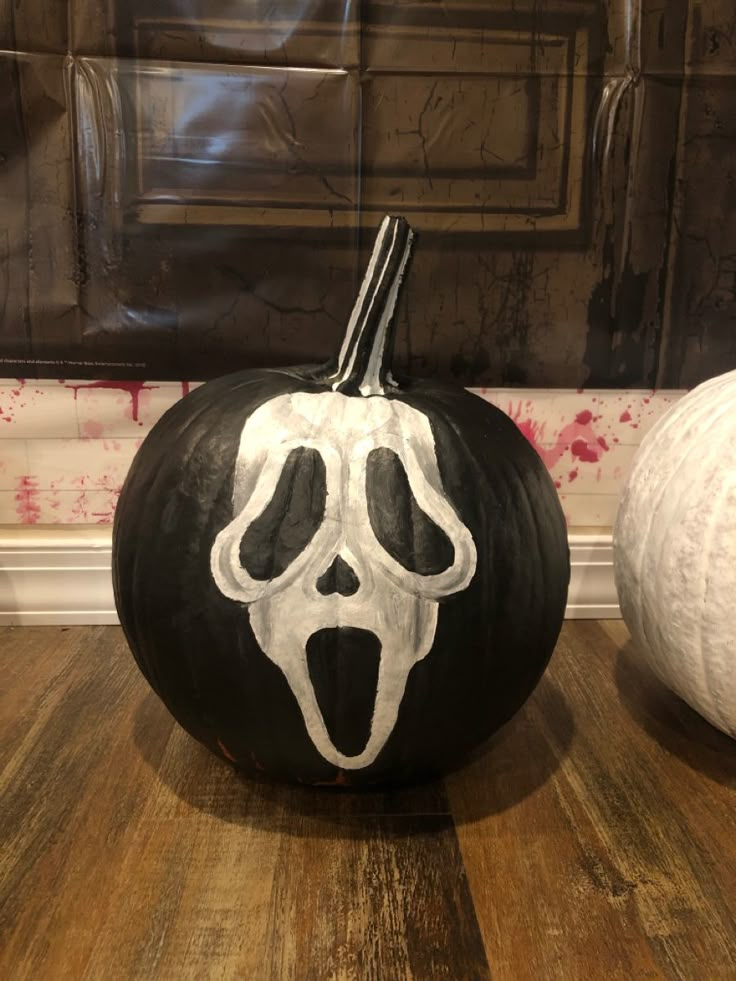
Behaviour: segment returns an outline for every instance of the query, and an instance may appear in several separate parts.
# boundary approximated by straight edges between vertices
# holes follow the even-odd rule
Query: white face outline
[[[430,423],[422,412],[398,400],[380,396],[357,397],[332,392],[283,394],[262,405],[245,421],[235,467],[233,502],[234,519],[217,535],[211,551],[211,570],[219,590],[230,599],[248,604],[252,630],[263,653],[281,668],[302,712],[307,732],[320,754],[329,762],[344,769],[361,769],[374,761],[393,731],[411,667],[429,653],[434,639],[440,598],[465,589],[475,573],[477,557],[473,538],[447,498],[442,485]],[[361,754],[346,757],[331,742],[310,678],[306,651],[308,638],[317,630],[349,626],[374,632],[382,645],[371,733]],[[314,448],[324,461],[327,493],[324,517],[309,543],[280,576],[268,581],[254,580],[240,564],[240,544],[245,532],[269,505],[288,455],[297,448]],[[418,506],[446,534],[454,549],[453,564],[438,574],[422,575],[407,570],[387,553],[374,534],[369,517],[366,489],[366,471],[369,452],[386,447],[400,458]],[[354,595],[321,594],[316,583],[334,561],[338,555],[353,569],[360,583]]]

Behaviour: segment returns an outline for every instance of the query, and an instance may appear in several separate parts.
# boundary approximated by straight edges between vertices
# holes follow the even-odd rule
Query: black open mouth
[[[338,751],[347,756],[358,756],[365,747],[370,735],[376,696],[381,650],[381,644],[375,633],[350,626],[318,630],[309,637],[306,646],[307,659],[310,678],[330,739]]]

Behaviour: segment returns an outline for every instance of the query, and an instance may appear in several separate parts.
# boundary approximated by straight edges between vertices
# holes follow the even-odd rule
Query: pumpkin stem
[[[411,249],[414,234],[406,220],[400,217],[386,216],[380,227],[366,272],[350,317],[336,366],[325,378],[333,390],[348,394],[368,396],[385,394],[385,385],[395,385],[389,374],[389,363],[392,346],[392,320],[401,283]]]

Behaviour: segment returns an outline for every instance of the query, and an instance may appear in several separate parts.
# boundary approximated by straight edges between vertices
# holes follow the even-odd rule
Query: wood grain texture
[[[0,632],[0,648],[6,682],[2,703],[4,773],[0,976],[10,978],[197,978],[449,978],[488,979],[489,972],[443,787],[433,784],[405,792],[352,795],[246,782],[179,730],[140,676],[117,628],[9,629]]]
[[[494,979],[581,978],[733,978],[736,959],[736,852],[734,832],[736,744],[709,726],[652,678],[637,658],[622,622],[566,624],[548,673],[534,697],[500,737],[495,750],[448,780],[450,801]]]
[[[140,677],[117,628],[6,628],[0,632],[2,793],[0,871],[0,976],[15,979],[239,978],[504,979],[731,979],[736,958],[736,838],[735,831],[736,746],[659,685],[639,662],[622,623],[567,623],[549,670],[533,698],[482,754],[446,782],[390,793],[335,793],[246,781],[180,731]]]

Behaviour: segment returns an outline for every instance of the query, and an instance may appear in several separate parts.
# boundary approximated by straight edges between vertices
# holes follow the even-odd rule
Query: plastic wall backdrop
[[[683,388],[736,365],[736,11],[732,0],[486,0],[455,2],[368,0],[0,0],[0,377],[146,379],[205,378],[234,368],[323,360],[337,346],[374,229],[385,212],[406,214],[419,233],[408,289],[399,313],[396,365],[470,386]]]

